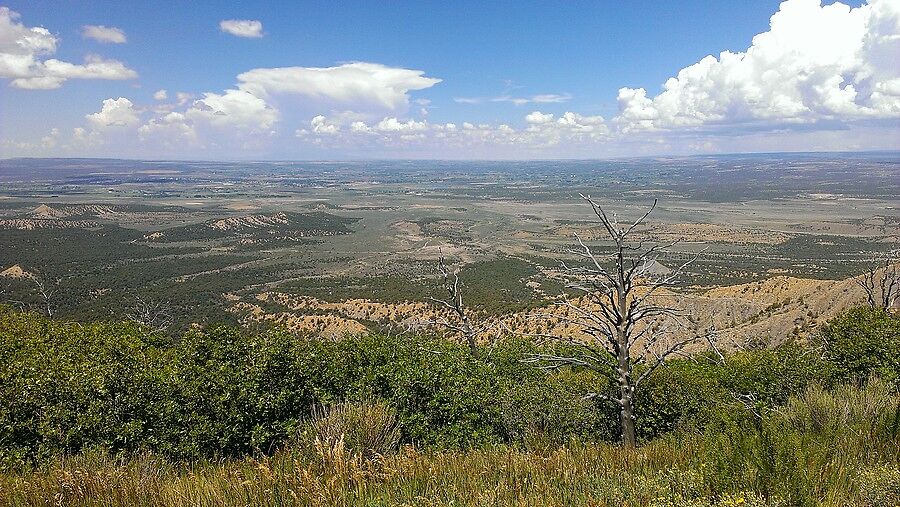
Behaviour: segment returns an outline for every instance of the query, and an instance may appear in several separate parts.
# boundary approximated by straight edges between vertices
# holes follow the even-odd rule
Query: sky
[[[210,160],[317,159],[542,159],[792,151],[900,150],[900,0],[840,3],[811,0],[767,1],[510,1],[276,2],[0,1],[0,157],[101,157]]]

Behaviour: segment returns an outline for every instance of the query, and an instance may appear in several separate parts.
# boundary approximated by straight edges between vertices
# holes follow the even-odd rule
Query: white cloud
[[[358,133],[367,133],[371,132],[371,128],[364,122],[360,121],[356,121],[350,124],[351,132]]]
[[[311,120],[310,124],[313,132],[319,134],[331,135],[339,132],[340,128],[338,125],[328,122],[324,115],[318,115]]]
[[[421,123],[414,120],[410,120],[403,122],[393,117],[385,118],[376,125],[376,129],[383,132],[412,132],[427,130],[427,123],[423,121]]]
[[[596,139],[602,139],[610,134],[610,130],[606,124],[605,119],[601,116],[586,116],[572,112],[565,112],[556,122],[556,126],[561,130],[565,131],[571,136],[581,139],[587,138]]]
[[[74,64],[54,59],[41,59],[56,52],[58,39],[46,29],[42,27],[27,27],[19,21],[20,15],[6,7],[0,7],[0,78],[9,78],[13,87],[25,89],[54,89],[60,87],[67,79],[89,79],[122,80],[137,78],[137,73],[117,60],[110,60],[94,55],[88,55],[83,65]]]
[[[101,134],[95,131],[91,131],[81,127],[76,127],[73,129],[72,140],[72,147],[77,149],[80,148],[87,148],[99,146],[103,144],[103,140]]]
[[[143,141],[157,141],[168,147],[176,146],[185,143],[194,146],[199,146],[198,136],[194,127],[187,119],[184,114],[176,112],[171,112],[159,118],[154,118],[149,121],[138,129],[139,138]]]
[[[265,131],[270,130],[278,118],[278,112],[267,104],[264,100],[246,91],[230,89],[221,94],[211,93],[205,93],[202,99],[196,100],[186,112],[185,116],[193,121],[203,121],[213,126],[220,127],[235,127]]]
[[[298,130],[296,136],[320,146],[358,148],[379,145],[383,147],[409,147],[415,145],[422,149],[432,148],[437,150],[454,149],[464,150],[468,147],[517,147],[527,149],[540,149],[552,146],[569,146],[576,143],[605,141],[611,132],[601,116],[586,116],[567,111],[557,119],[552,115],[536,111],[526,116],[527,128],[517,129],[505,123],[492,124],[464,122],[461,129],[454,123],[430,123],[426,120],[402,119],[395,117],[386,117],[372,125],[359,121],[349,122],[349,129],[343,129],[347,122],[339,117],[326,118],[323,114],[314,117],[310,123],[310,128]]]
[[[57,128],[52,128],[48,135],[41,138],[41,144],[42,148],[47,149],[52,149],[56,147],[58,143],[60,135],[60,130]]]
[[[153,94],[153,98],[158,101],[162,101],[167,99],[168,95],[167,90],[163,89],[160,89]]]
[[[526,122],[532,124],[541,124],[551,122],[554,118],[554,114],[546,114],[539,111],[535,111],[525,116]]]
[[[82,37],[104,43],[122,44],[127,42],[126,35],[122,29],[114,27],[108,27],[101,25],[86,25],[82,27]]]
[[[463,104],[478,104],[487,102],[504,103],[511,103],[518,106],[533,103],[563,103],[571,100],[572,96],[569,94],[539,94],[526,97],[517,97],[509,95],[503,95],[495,97],[457,97],[453,99],[455,102]]]
[[[602,116],[588,116],[573,112],[566,112],[555,119],[554,115],[535,111],[526,116],[526,121],[529,125],[525,130],[523,139],[530,144],[540,146],[553,146],[565,144],[606,141],[609,137],[611,132]]]
[[[622,131],[677,128],[710,125],[810,123],[822,120],[849,120],[865,118],[900,118],[900,30],[900,3],[895,0],[876,0],[855,9],[837,2],[823,7],[818,0],[787,0],[771,18],[770,30],[754,37],[749,48],[743,52],[724,51],[717,57],[707,56],[695,64],[680,70],[676,76],[666,81],[663,92],[650,99],[644,89],[621,88],[618,98],[620,112],[616,120]]]
[[[178,105],[185,105],[189,101],[194,98],[193,94],[185,92],[176,92],[176,98]]]
[[[139,116],[132,103],[129,99],[122,97],[115,99],[110,98],[103,101],[101,110],[97,113],[89,114],[85,116],[92,128],[96,130],[102,130],[113,127],[128,127],[133,126],[139,123]]]
[[[231,20],[222,20],[219,25],[221,31],[238,37],[249,38],[261,38],[263,35],[261,22],[257,20]]]
[[[440,82],[440,79],[425,77],[423,71],[391,67],[375,63],[355,62],[327,68],[304,67],[258,68],[238,75],[239,89],[264,98],[272,94],[298,94],[315,100],[336,102],[341,104],[368,107],[376,106],[389,110],[404,109],[409,103],[409,92],[429,88]]]
[[[230,148],[237,145],[259,148],[266,139],[278,135],[274,130],[276,122],[295,120],[304,107],[331,108],[328,116],[316,115],[307,128],[296,129],[295,136],[312,138],[370,131],[413,132],[422,129],[423,122],[387,119],[370,128],[364,121],[385,116],[385,112],[404,110],[411,102],[410,91],[431,87],[441,80],[422,76],[424,72],[369,63],[356,62],[327,68],[310,68],[300,67],[255,69],[239,75],[237,87],[220,93],[207,92],[187,106],[180,121],[165,121],[165,117],[157,117],[142,127],[141,137],[148,138],[165,130],[171,136],[174,131],[189,132],[200,140],[199,144],[210,147],[227,143]],[[177,92],[177,104],[159,104],[152,109],[159,115],[175,112],[176,107],[187,105],[192,96],[183,92]],[[293,95],[306,99],[299,109],[288,98]],[[294,107],[285,107],[288,117],[285,121],[279,108],[285,102]],[[161,90],[153,96],[158,100],[165,100],[169,95]],[[424,100],[420,105],[430,104]]]
[[[530,98],[530,102],[537,103],[562,103],[571,100],[572,96],[569,94],[543,94],[541,95],[535,95]]]
[[[503,96],[495,97],[490,99],[491,102],[507,102],[512,103],[518,106],[533,103],[562,103],[571,100],[571,95],[567,94],[541,94],[528,97],[521,97]]]

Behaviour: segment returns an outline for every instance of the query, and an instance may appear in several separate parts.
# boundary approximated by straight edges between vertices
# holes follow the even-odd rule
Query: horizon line
[[[154,158],[107,157],[35,157],[29,156],[0,158],[0,162],[20,160],[89,160],[112,161],[204,163],[336,163],[363,162],[469,162],[569,162],[656,159],[683,159],[713,157],[763,156],[768,155],[874,155],[880,154],[900,156],[900,148],[891,150],[831,151],[767,151],[712,153],[684,155],[650,155],[607,157],[513,159],[509,158],[460,159],[450,158],[404,158],[400,157],[380,158],[376,157],[368,158],[305,159],[301,158],[291,159],[276,158],[268,159],[232,159]]]

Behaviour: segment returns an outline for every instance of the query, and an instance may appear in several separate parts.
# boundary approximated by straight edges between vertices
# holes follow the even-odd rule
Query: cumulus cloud
[[[176,92],[176,98],[178,105],[182,106],[189,102],[190,100],[194,98],[193,94],[186,92]]]
[[[358,133],[367,133],[371,132],[371,128],[364,122],[360,121],[352,122],[350,126],[351,132]]]
[[[222,20],[219,25],[221,31],[238,37],[247,38],[259,38],[263,37],[262,24],[259,20],[239,20],[234,19],[230,20]]]
[[[301,96],[306,107],[343,106],[331,110],[328,115],[317,115],[309,122],[309,126],[295,131],[296,136],[314,138],[373,132],[406,136],[427,130],[424,122],[387,117],[377,111],[401,111],[411,103],[410,91],[431,87],[441,80],[423,76],[424,72],[368,63],[352,63],[328,68],[306,68],[302,67],[257,69],[239,75],[237,87],[218,92],[204,92],[197,98],[187,92],[176,92],[173,103],[160,103],[148,108],[138,109],[128,98],[105,99],[101,111],[87,115],[89,129],[78,135],[82,138],[102,142],[125,135],[126,127],[138,127],[128,131],[143,141],[169,147],[184,146],[237,149],[260,149],[278,134],[274,127],[283,118],[279,107],[289,96]],[[171,94],[164,88],[153,93],[153,98],[160,102],[169,100]],[[289,106],[284,108],[293,120],[300,113],[290,107],[297,104],[288,102]],[[382,117],[370,127],[363,121]],[[141,122],[141,114],[152,114],[151,119]],[[419,101],[418,105],[428,105],[427,101]]]
[[[844,120],[900,117],[900,29],[900,4],[894,0],[874,0],[857,8],[838,3],[822,6],[819,0],[787,0],[771,18],[769,31],[755,35],[748,50],[741,52],[724,51],[717,57],[707,56],[666,81],[660,94],[650,98],[644,89],[621,88],[618,95],[619,114],[615,121],[623,131],[754,123],[783,124],[813,123],[822,120]]]
[[[340,131],[340,127],[333,123],[331,123],[322,115],[318,115],[311,120],[310,124],[313,132],[319,134],[329,135],[338,133]]]
[[[385,118],[376,125],[376,129],[383,132],[409,132],[422,131],[427,129],[427,125],[425,121],[418,122],[411,119],[404,122],[392,117],[389,118]]]
[[[185,143],[194,146],[199,146],[197,133],[193,124],[187,120],[184,114],[176,112],[170,112],[161,117],[152,119],[138,129],[139,138],[143,141],[158,141],[164,146],[170,147]]]
[[[137,125],[140,121],[138,111],[135,110],[134,105],[129,99],[122,97],[115,99],[110,98],[103,101],[101,110],[99,112],[86,115],[86,118],[91,126],[97,130],[103,130],[115,127],[128,127]]]
[[[551,146],[563,146],[577,142],[605,140],[611,132],[601,116],[586,116],[568,111],[557,118],[551,114],[535,111],[526,116],[527,128],[517,129],[505,123],[495,124],[463,122],[460,128],[456,123],[430,123],[426,120],[402,119],[395,117],[386,117],[370,125],[362,121],[349,122],[349,126],[339,117],[329,118],[319,114],[310,121],[310,128],[296,131],[296,135],[319,145],[335,147],[364,147],[374,143],[383,147],[407,147],[414,145],[438,149],[463,149],[474,146],[487,147],[518,147],[528,149],[535,149]]]
[[[351,136],[355,134],[370,134],[383,135],[386,140],[396,135],[399,139],[409,135],[417,135],[439,127],[431,124],[426,121],[417,121],[413,119],[403,120],[393,117],[386,117],[371,126],[362,121],[352,121],[349,125],[349,130],[345,131],[342,127],[342,121],[341,117],[333,118],[327,118],[323,115],[319,115],[310,120],[311,130],[297,130],[298,137],[309,137],[317,134],[332,135],[345,133]],[[349,141],[353,137],[348,137],[344,139]]]
[[[530,124],[540,124],[547,123],[553,121],[554,115],[552,114],[546,114],[539,111],[535,111],[528,114],[525,118],[526,122]]]
[[[605,119],[601,116],[587,116],[572,112],[565,112],[557,121],[557,125],[563,129],[567,129],[574,133],[591,134],[605,135],[609,133],[609,130],[605,123]]]
[[[423,71],[392,67],[374,63],[355,62],[327,68],[305,67],[260,68],[237,75],[240,90],[265,98],[273,94],[295,94],[319,101],[329,101],[346,105],[376,106],[395,111],[409,105],[409,92],[429,88],[440,82],[440,79],[425,77]]]
[[[14,87],[25,89],[54,89],[60,87],[67,79],[89,79],[120,80],[135,79],[138,73],[116,60],[106,59],[96,55],[87,55],[84,64],[75,64],[55,59],[42,59],[57,52],[58,38],[43,27],[28,27],[19,21],[20,15],[6,7],[0,7],[0,78],[12,79],[10,84]]]
[[[855,9],[839,3],[822,6],[818,0],[787,0],[771,18],[769,30],[754,37],[745,51],[708,56],[674,74],[657,94],[641,88],[621,88],[618,93],[618,114],[611,120],[561,109],[573,96],[566,94],[522,94],[510,85],[498,96],[454,98],[458,104],[534,104],[509,121],[443,123],[434,118],[444,111],[414,93],[442,82],[423,71],[357,61],[328,67],[256,68],[238,75],[232,86],[197,94],[160,90],[152,94],[157,102],[145,109],[122,97],[104,100],[100,111],[86,115],[86,124],[72,131],[72,146],[126,146],[129,139],[140,138],[149,152],[160,146],[206,148],[217,155],[271,147],[288,141],[277,126],[289,127],[302,143],[313,143],[334,153],[384,154],[417,153],[427,156],[491,156],[604,155],[620,146],[640,154],[720,150],[856,148],[878,149],[897,144],[889,138],[899,129],[900,109],[900,1],[874,0]],[[19,88],[56,88],[69,79],[129,79],[138,75],[119,61],[88,55],[82,65],[53,59],[60,39],[45,28],[24,26],[15,12],[0,7],[0,76]],[[2,141],[18,149],[68,149],[58,129],[34,138],[28,142]],[[294,139],[273,147],[290,150],[299,140]],[[243,32],[263,34],[260,25]],[[844,130],[826,133],[825,126]]]
[[[103,144],[103,140],[101,134],[98,132],[86,129],[82,127],[75,127],[73,130],[71,142],[72,148],[78,149],[81,148],[89,148],[99,146]]]
[[[50,149],[55,148],[59,141],[60,135],[60,130],[54,127],[50,130],[49,134],[41,138],[41,144],[42,148],[46,149]]]
[[[195,100],[185,114],[186,117],[194,121],[203,121],[213,126],[220,127],[234,127],[264,131],[270,130],[278,118],[278,112],[267,104],[265,100],[243,90],[230,89],[221,94],[208,92],[204,94],[202,99]]]
[[[82,37],[88,39],[92,39],[98,42],[105,43],[123,44],[127,42],[126,36],[123,30],[119,28],[100,25],[86,25],[82,27]]]

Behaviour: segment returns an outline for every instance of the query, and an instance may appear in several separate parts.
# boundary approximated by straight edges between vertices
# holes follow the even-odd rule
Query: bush
[[[840,379],[863,382],[873,373],[900,386],[900,318],[893,316],[882,310],[859,306],[835,318],[824,325],[820,333],[820,339],[826,350],[826,357],[834,363]]]
[[[896,463],[900,453],[897,423],[900,412],[900,396],[889,384],[873,378],[863,386],[845,385],[829,391],[813,385],[801,394],[791,397],[785,406],[767,409],[759,413],[737,411],[729,413],[708,427],[703,437],[705,449],[704,459],[710,466],[709,482],[717,489],[725,489],[737,485],[789,500],[787,505],[816,505],[831,490],[845,490],[860,468],[879,463]],[[817,474],[810,474],[808,470],[817,470]],[[874,492],[880,487],[873,483]]]
[[[900,397],[891,385],[874,376],[861,388],[851,385],[840,385],[831,390],[826,390],[817,385],[811,386],[799,396],[793,397],[778,412],[792,429],[801,433],[809,433],[817,435],[829,435],[838,438],[850,432],[855,438],[860,437],[867,441],[872,441],[880,435],[890,435],[897,436],[896,418]]]
[[[586,392],[608,393],[616,387],[596,372],[566,368],[547,374],[520,360],[535,352],[567,353],[562,349],[540,347],[528,341],[511,339],[477,351],[456,343],[428,337],[369,335],[335,341],[306,338],[278,331],[255,333],[228,327],[189,331],[174,343],[135,325],[119,323],[66,323],[0,308],[0,464],[15,465],[44,460],[58,453],[72,454],[94,447],[115,453],[154,452],[177,460],[268,453],[283,444],[309,420],[311,407],[336,404],[339,400],[379,399],[394,411],[401,441],[426,448],[453,449],[509,444],[537,447],[555,446],[572,439],[587,441],[619,439],[618,408],[609,403],[582,399]],[[735,411],[731,393],[751,394],[762,410],[778,406],[810,384],[832,385],[837,367],[853,363],[831,348],[835,363],[823,359],[811,350],[792,344],[775,350],[737,352],[722,365],[704,359],[672,361],[649,377],[636,393],[637,430],[644,441],[681,428],[701,433],[709,426],[721,426]],[[845,328],[831,323],[830,332]],[[865,368],[885,372],[885,367]]]
[[[511,382],[504,387],[501,396],[501,414],[504,430],[509,441],[523,443],[526,448],[539,449],[558,446],[573,438],[585,440],[616,440],[618,432],[618,417],[615,408],[610,404],[591,399],[585,399],[585,394],[591,392],[607,392],[609,381],[589,371],[563,370],[555,374],[540,374],[520,382]]]
[[[301,441],[319,443],[333,448],[339,441],[350,453],[367,458],[377,455],[387,455],[397,450],[400,440],[400,435],[395,409],[380,401],[364,400],[359,402],[341,402],[314,410],[312,418],[305,426],[300,435]]]

